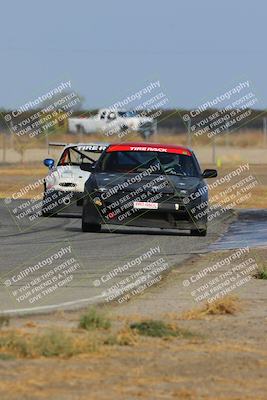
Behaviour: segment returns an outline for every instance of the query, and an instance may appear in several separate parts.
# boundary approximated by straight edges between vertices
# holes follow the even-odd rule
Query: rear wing
[[[76,147],[78,151],[85,151],[98,153],[102,153],[109,145],[110,144],[104,144],[106,143],[100,144],[95,144],[91,143],[93,144],[78,144],[78,145],[74,147]]]
[[[48,145],[48,155],[50,152],[50,147],[63,147],[67,146],[67,143],[57,142],[49,142]]]
[[[59,142],[49,142],[48,145],[48,154],[49,152],[50,147],[67,147],[76,149],[79,151],[85,151],[97,153],[102,153],[109,145],[109,143],[78,143],[74,144]]]
[[[67,143],[57,142],[50,142],[49,141],[48,146],[59,146],[63,147],[67,146]]]

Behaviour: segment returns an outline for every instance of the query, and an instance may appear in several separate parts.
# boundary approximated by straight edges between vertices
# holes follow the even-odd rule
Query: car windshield
[[[119,116],[127,118],[132,117],[134,117],[138,115],[136,112],[132,111],[119,111],[118,114]]]
[[[142,172],[153,166],[155,168],[151,168],[153,174],[163,173],[169,175],[184,176],[199,177],[199,172],[193,157],[188,155],[172,153],[138,151],[113,151],[115,152],[106,153],[100,161],[98,167],[101,172],[110,172],[133,173]]]
[[[58,166],[80,166],[80,165],[85,163],[94,164],[97,159],[99,158],[100,154],[98,153],[94,153],[90,151],[83,150],[79,150],[75,147],[70,147],[66,149],[65,149],[62,154],[58,163]]]

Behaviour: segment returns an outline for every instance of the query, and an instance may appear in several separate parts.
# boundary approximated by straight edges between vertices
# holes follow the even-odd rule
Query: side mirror
[[[44,159],[43,164],[50,169],[54,166],[54,159],[46,158],[48,159]]]
[[[217,170],[213,169],[205,169],[203,173],[202,172],[202,176],[204,179],[209,178],[213,178],[217,177]]]
[[[91,172],[92,172],[92,171],[94,167],[92,164],[86,163],[84,163],[80,165],[80,169],[84,171]]]

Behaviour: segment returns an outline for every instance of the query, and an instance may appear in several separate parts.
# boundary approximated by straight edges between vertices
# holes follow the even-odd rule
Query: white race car
[[[45,166],[49,167],[49,172],[44,181],[44,192],[42,208],[42,216],[50,216],[58,214],[60,212],[78,212],[83,203],[84,184],[89,177],[93,166],[101,154],[109,145],[105,143],[80,143],[74,144],[50,143],[49,146],[63,146],[64,148],[57,162],[51,158],[47,158],[43,161]]]

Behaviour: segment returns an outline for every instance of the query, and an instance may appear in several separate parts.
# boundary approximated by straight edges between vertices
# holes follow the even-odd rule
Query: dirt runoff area
[[[234,400],[245,399],[254,400],[267,398],[267,312],[266,247],[255,250],[245,248],[241,251],[235,250],[201,254],[172,270],[159,285],[121,304],[114,304],[91,311],[60,312],[42,316],[2,318],[0,334],[0,396],[1,400],[25,400],[48,399],[63,400],[114,399],[118,400],[147,399],[201,399],[210,400],[221,399]]]

